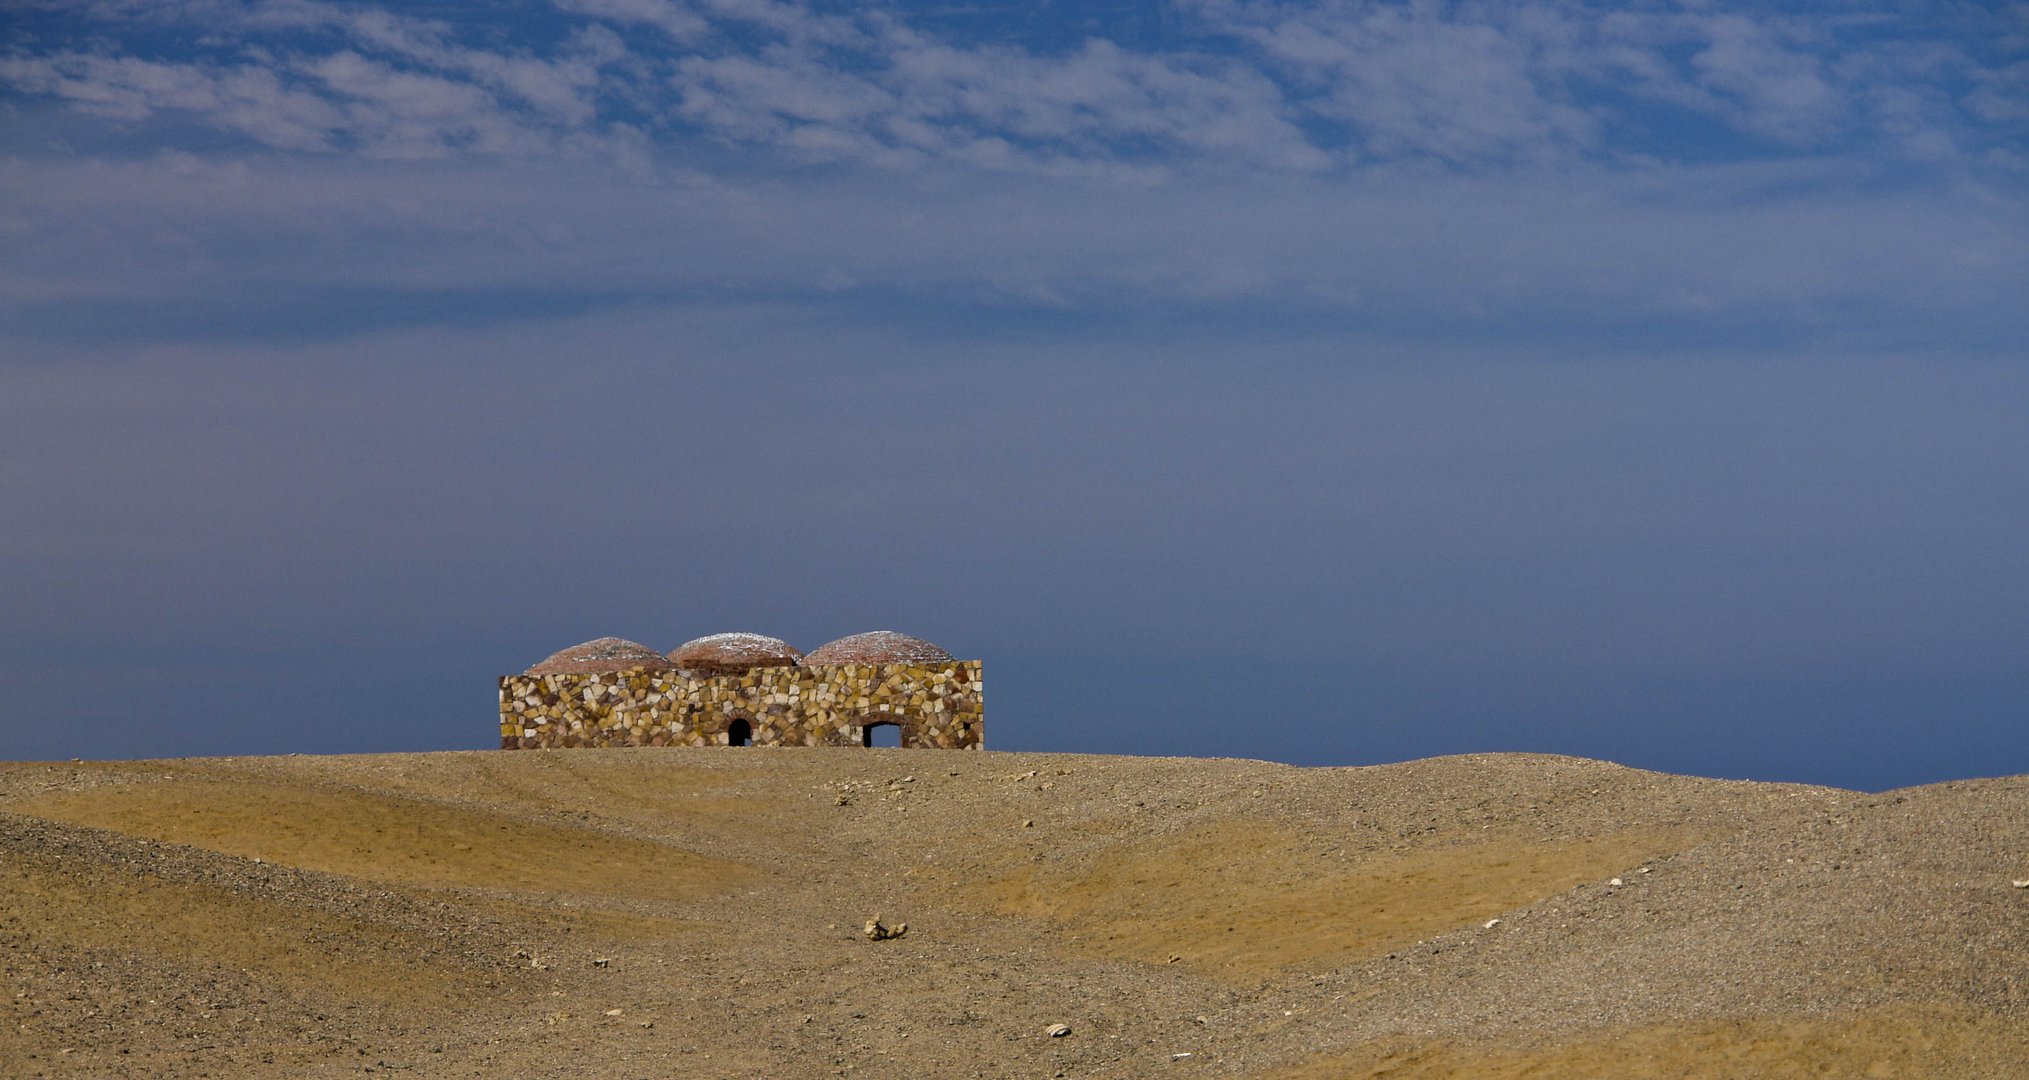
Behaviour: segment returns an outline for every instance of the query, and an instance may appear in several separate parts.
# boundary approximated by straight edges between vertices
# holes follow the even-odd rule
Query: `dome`
[[[795,666],[802,657],[802,653],[781,639],[748,632],[729,632],[709,635],[686,642],[667,656],[678,668],[686,670],[741,671],[758,667]]]
[[[953,662],[956,658],[938,646],[923,640],[893,631],[882,630],[856,634],[830,642],[804,656],[804,664],[932,664]]]
[[[667,670],[674,666],[662,654],[644,645],[615,637],[603,637],[560,651],[531,667],[524,674],[529,675],[603,673],[640,669]]]

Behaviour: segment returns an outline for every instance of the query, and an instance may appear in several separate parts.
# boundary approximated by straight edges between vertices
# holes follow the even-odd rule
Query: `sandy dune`
[[[749,1077],[2029,1077],[2029,887],[2029,777],[1961,782],[1880,794],[1666,776],[1573,758],[1489,754],[1358,769],[1299,769],[1255,762],[962,752],[754,748],[608,750],[0,765],[0,1076],[285,1077],[399,1073],[424,1076]],[[877,912],[906,936],[870,943],[860,929]]]

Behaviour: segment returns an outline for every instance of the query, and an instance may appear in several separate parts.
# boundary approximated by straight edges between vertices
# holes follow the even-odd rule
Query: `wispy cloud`
[[[711,21],[688,6],[669,0],[555,0],[559,9],[568,13],[606,20],[621,26],[636,24],[654,27],[679,42],[692,42],[704,37],[712,27]]]
[[[1670,139],[1670,108],[1701,116],[1742,138],[1820,152],[1875,138],[1884,126],[1923,159],[2019,132],[2029,90],[2020,60],[1966,43],[1973,28],[1932,19],[1898,35],[1866,20],[1689,5],[1624,9],[1559,0],[1517,5],[1379,3],[1363,0],[1302,4],[1205,1],[1178,13],[1194,34],[1127,44],[1098,35],[1051,51],[942,38],[918,26],[904,7],[836,14],[781,0],[565,0],[514,43],[473,31],[473,23],[314,0],[89,8],[43,19],[31,44],[16,44],[0,75],[13,92],[132,122],[168,110],[287,151],[543,153],[565,132],[578,138],[643,127],[678,147],[697,136],[814,159],[915,168],[934,161],[972,168],[1061,171],[1068,163],[1309,171],[1424,159],[1465,167],[1697,153],[1697,143]],[[210,46],[194,54],[121,32],[115,14],[131,25],[206,27]]]
[[[1603,42],[1622,49],[1611,53],[1633,79],[1634,92],[1710,115],[1740,130],[1796,145],[1817,145],[1837,134],[1851,103],[1848,87],[1835,87],[1826,73],[1826,59],[1845,60],[1843,52],[1811,23],[1779,18],[1755,18],[1738,13],[1618,16],[1602,21]]]
[[[264,145],[287,150],[330,150],[333,136],[350,126],[341,104],[312,89],[288,84],[282,73],[267,65],[218,65],[160,62],[129,56],[70,52],[50,55],[0,57],[0,79],[22,92],[50,96],[85,114],[132,122],[145,121],[159,112],[172,111],[197,115],[218,128],[248,137]]]
[[[757,54],[686,58],[678,64],[679,114],[716,136],[743,143],[771,145],[812,157],[896,164],[949,160],[979,167],[1048,167],[1071,162],[1219,160],[1237,167],[1308,170],[1325,167],[1331,159],[1302,136],[1273,82],[1240,65],[1203,58],[1138,56],[1105,41],[1091,41],[1068,55],[1043,57],[1012,49],[960,49],[891,27],[880,38],[879,69],[870,75],[842,68],[812,45],[777,44]]]
[[[1627,10],[1582,4],[1199,3],[1175,13],[1190,33],[1114,40],[1095,34],[1047,48],[931,34],[900,7],[821,11],[787,1],[573,0],[509,33],[476,21],[306,0],[213,1],[134,12],[158,26],[204,17],[206,44],[169,48],[86,14],[59,19],[0,59],[19,123],[54,112],[113,125],[119,154],[19,150],[10,164],[8,273],[17,302],[61,323],[61,297],[227,295],[234,289],[544,291],[638,303],[654,297],[908,295],[930,304],[1010,303],[1064,311],[1156,304],[1262,305],[1366,325],[1541,326],[1728,318],[1803,334],[1843,332],[1856,314],[1898,312],[1926,325],[1987,308],[1978,325],[2012,325],[1999,298],[2021,284],[2024,204],[2008,133],[2024,127],[2025,71],[1947,20],[1897,24],[1656,4]],[[238,147],[190,141],[192,122],[240,136]],[[161,259],[190,267],[169,279],[142,269]]]
[[[1266,12],[1252,8],[1230,14],[1232,27],[1296,77],[1298,86],[1316,88],[1307,104],[1318,114],[1344,123],[1362,156],[1383,159],[1422,154],[1453,163],[1545,158],[1593,144],[1597,121],[1545,76],[1556,45],[1576,31],[1562,15],[1550,10],[1503,24],[1456,18],[1433,6],[1360,5]]]

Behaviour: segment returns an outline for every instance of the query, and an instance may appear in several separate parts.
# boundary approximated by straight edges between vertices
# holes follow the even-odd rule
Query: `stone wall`
[[[867,726],[897,723],[903,747],[973,749],[983,746],[982,661],[955,661],[942,664],[829,665],[755,668],[743,674],[706,677],[640,670],[615,673],[505,676],[499,680],[502,748],[726,745],[735,722],[745,720],[756,745],[863,745]]]

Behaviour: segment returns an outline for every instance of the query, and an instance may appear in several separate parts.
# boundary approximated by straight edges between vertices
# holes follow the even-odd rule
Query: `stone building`
[[[780,639],[747,633],[715,634],[687,642],[666,654],[619,638],[601,638],[558,652],[524,672],[499,679],[502,747],[508,749],[611,746],[875,745],[877,728],[895,727],[901,747],[975,749],[983,746],[982,661],[961,661],[931,643],[891,631],[874,631],[835,640],[805,655]]]

